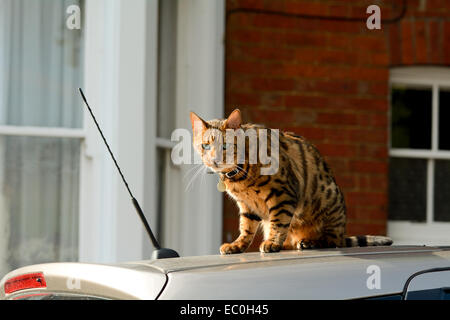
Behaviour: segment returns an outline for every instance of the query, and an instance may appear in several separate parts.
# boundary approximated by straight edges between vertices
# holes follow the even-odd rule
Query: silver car
[[[142,299],[146,300],[161,299],[198,299],[245,300],[315,299],[450,299],[450,247],[404,246],[385,247],[345,248],[296,251],[284,251],[277,253],[264,254],[256,252],[222,256],[218,255],[187,257],[133,262],[117,264],[57,263],[40,264],[24,267],[8,273],[0,282],[0,299]]]

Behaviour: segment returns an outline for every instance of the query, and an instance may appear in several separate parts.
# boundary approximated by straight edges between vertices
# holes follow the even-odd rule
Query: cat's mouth
[[[235,175],[241,171],[243,171],[243,167],[239,164],[230,166],[223,166],[215,164],[216,165],[208,166],[208,170],[207,172],[208,174],[212,174],[217,173],[222,174],[228,177],[234,176]]]

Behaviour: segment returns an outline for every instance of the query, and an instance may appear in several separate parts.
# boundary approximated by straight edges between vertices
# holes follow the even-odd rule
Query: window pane
[[[78,212],[80,139],[0,136],[0,275],[15,268],[26,265],[45,262],[64,261],[76,261],[78,256]]]
[[[389,220],[421,221],[426,221],[426,184],[427,160],[420,159],[390,158],[389,171]]]
[[[166,161],[166,153],[169,152],[165,149],[159,148],[157,150],[157,174],[156,187],[157,193],[156,197],[157,201],[158,224],[157,228],[158,232],[158,240],[162,246],[163,245],[164,233],[165,218],[167,218],[165,214],[166,210],[165,202],[164,201],[166,194],[167,187],[166,184],[165,176],[167,164]]]
[[[450,114],[450,89],[441,89],[439,95],[439,149],[446,150],[450,150],[450,128],[449,124]]]
[[[431,149],[431,113],[432,93],[431,88],[399,88],[393,87],[391,93],[391,144],[393,148]]]
[[[434,197],[434,221],[450,221],[450,160],[435,160],[435,174]]]
[[[172,131],[175,129],[175,117],[176,96],[175,92],[176,88],[176,49],[177,35],[176,31],[177,27],[177,10],[178,0],[159,0],[159,33],[158,56],[158,87],[157,124],[157,133],[158,137],[170,139]]]
[[[37,126],[79,128],[82,126],[82,104],[77,90],[82,84],[82,30],[69,30],[65,23],[67,7],[72,4],[82,5],[80,1],[65,1],[43,0],[35,1],[13,0],[1,0],[0,5],[0,125]]]

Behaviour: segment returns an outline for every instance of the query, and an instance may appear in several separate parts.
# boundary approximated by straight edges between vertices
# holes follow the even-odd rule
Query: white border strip
[[[392,157],[405,157],[412,158],[433,159],[450,159],[450,151],[436,151],[419,149],[415,150],[411,149],[391,149],[389,152],[389,156]]]
[[[161,148],[168,149],[172,149],[176,144],[176,143],[168,139],[164,138],[157,137],[155,140],[156,146]]]
[[[84,129],[73,129],[57,127],[43,127],[21,126],[14,126],[0,125],[0,135],[19,136],[49,137],[70,138],[76,138],[83,139],[86,137],[86,133]]]

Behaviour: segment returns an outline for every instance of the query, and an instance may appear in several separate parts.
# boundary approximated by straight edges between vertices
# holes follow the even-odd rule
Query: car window
[[[450,288],[438,288],[434,289],[424,290],[414,291],[408,292],[407,299],[410,300],[450,300]]]
[[[450,300],[450,267],[445,267],[443,268],[434,268],[417,272],[409,277],[405,284],[404,289],[402,294],[402,298],[408,300]]]

